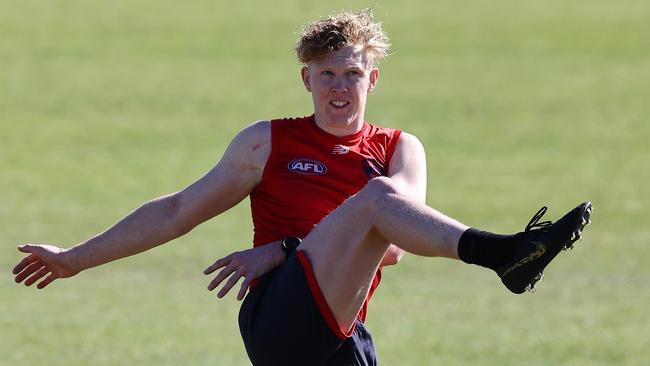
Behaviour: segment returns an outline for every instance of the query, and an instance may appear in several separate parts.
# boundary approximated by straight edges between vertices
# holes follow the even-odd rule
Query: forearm
[[[72,265],[80,271],[142,252],[174,239],[188,232],[192,228],[183,228],[178,226],[175,219],[179,208],[178,198],[174,194],[154,199],[146,203],[119,221],[110,228],[94,237],[71,248],[66,251]]]

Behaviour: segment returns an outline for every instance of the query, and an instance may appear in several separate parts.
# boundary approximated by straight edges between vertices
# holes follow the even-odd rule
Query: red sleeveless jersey
[[[254,246],[260,246],[290,236],[304,237],[327,215],[346,200],[364,187],[371,178],[387,175],[389,164],[401,132],[397,130],[375,126],[365,122],[361,130],[354,135],[339,137],[329,134],[317,126],[313,115],[305,118],[271,120],[272,142],[271,152],[264,169],[261,181],[250,194],[251,209],[254,227]],[[381,276],[381,267],[375,277],[368,296],[359,315],[361,320],[365,320],[368,300],[379,283]]]

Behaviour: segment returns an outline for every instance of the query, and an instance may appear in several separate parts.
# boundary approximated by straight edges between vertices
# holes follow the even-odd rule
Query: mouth
[[[347,107],[350,103],[351,102],[340,100],[333,100],[328,103],[331,105],[331,106],[337,109],[341,109]]]

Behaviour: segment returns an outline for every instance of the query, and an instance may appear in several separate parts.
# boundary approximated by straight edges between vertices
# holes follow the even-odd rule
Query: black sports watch
[[[283,252],[285,253],[285,256],[288,260],[288,258],[296,249],[301,243],[302,240],[300,238],[291,236],[287,236],[281,241],[282,247]]]

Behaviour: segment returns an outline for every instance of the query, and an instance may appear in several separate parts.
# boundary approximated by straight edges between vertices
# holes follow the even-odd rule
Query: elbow
[[[406,252],[403,250],[398,248],[397,252],[395,255],[395,260],[394,258],[395,263],[393,264],[396,264],[400,262],[404,256]]]
[[[382,266],[386,266],[395,265],[399,263],[403,257],[405,253],[405,251],[398,247],[394,245],[391,245],[391,246],[386,253],[383,259],[381,264]]]
[[[394,265],[399,263],[401,261],[405,254],[405,251],[397,247],[393,256],[392,264]]]
[[[163,216],[163,221],[165,222],[165,226],[169,229],[171,234],[175,238],[189,233],[194,227],[183,219],[182,210],[182,197],[178,192],[164,197],[160,199],[161,209]]]

